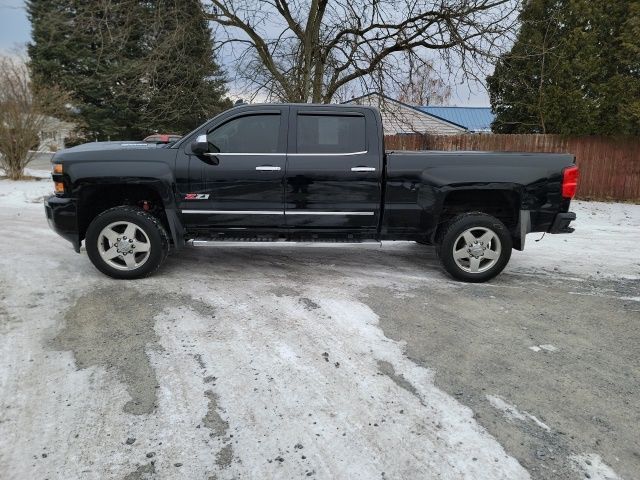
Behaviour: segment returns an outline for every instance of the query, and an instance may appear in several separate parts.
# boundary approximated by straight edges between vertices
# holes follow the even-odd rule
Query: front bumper
[[[556,216],[554,221],[549,230],[549,233],[555,234],[566,233],[572,233],[575,229],[568,225],[577,218],[575,212],[567,212],[565,213],[558,213]]]
[[[54,195],[45,199],[44,203],[46,218],[51,229],[64,238],[71,242],[76,252],[80,253],[80,243],[77,219],[77,207],[74,199],[59,197]]]

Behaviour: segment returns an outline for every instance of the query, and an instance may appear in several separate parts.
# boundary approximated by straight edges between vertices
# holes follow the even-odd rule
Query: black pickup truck
[[[55,194],[44,201],[50,227],[72,243],[78,253],[84,239],[89,258],[100,271],[115,278],[138,278],[157,270],[170,249],[180,249],[187,241],[196,245],[217,241],[342,241],[349,242],[405,240],[434,245],[445,269],[456,279],[473,282],[486,281],[501,272],[509,260],[513,248],[522,250],[528,232],[570,233],[575,214],[568,209],[577,187],[578,171],[571,154],[544,154],[471,152],[407,152],[385,151],[381,117],[376,109],[365,106],[300,104],[241,105],[220,114],[174,144],[163,148],[139,142],[110,142],[86,144],[58,152],[52,159]]]

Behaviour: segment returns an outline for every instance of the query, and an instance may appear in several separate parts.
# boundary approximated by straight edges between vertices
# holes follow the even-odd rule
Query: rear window
[[[298,118],[297,131],[297,153],[350,153],[366,151],[365,116],[310,115],[300,114]]]

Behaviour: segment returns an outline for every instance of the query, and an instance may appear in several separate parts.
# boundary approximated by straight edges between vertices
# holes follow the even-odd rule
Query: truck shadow
[[[260,275],[268,274],[268,269],[282,272],[315,273],[323,271],[340,272],[346,273],[352,271],[362,275],[377,275],[384,271],[431,275],[436,273],[438,278],[446,278],[433,247],[420,245],[413,242],[384,242],[381,246],[377,244],[348,245],[332,244],[272,244],[245,246],[228,246],[223,244],[204,247],[187,246],[182,250],[171,255],[161,269],[163,274],[177,273],[181,270],[192,272],[201,271],[211,273],[251,272]]]
[[[156,275],[167,275],[182,278],[186,275],[196,274],[234,278],[241,276],[258,277],[295,277],[306,282],[313,282],[314,276],[330,277],[335,276],[351,277],[356,281],[375,277],[388,278],[390,282],[404,277],[423,281],[448,282],[460,287],[473,285],[454,280],[442,268],[434,247],[421,245],[413,242],[383,242],[381,246],[377,244],[300,244],[288,243],[240,246],[224,244],[202,247],[187,246],[180,251],[171,254]],[[521,266],[513,257],[505,271],[490,281],[475,285],[493,287],[518,288],[524,286],[546,285],[550,283],[584,285],[592,286],[593,282],[578,278],[566,272],[556,271],[543,265],[534,269]],[[612,282],[618,285],[628,282]],[[612,290],[622,289],[617,287]]]

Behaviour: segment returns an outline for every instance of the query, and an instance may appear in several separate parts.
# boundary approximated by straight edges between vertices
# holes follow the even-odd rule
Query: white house
[[[40,144],[38,148],[39,151],[49,151],[53,152],[65,148],[65,138],[68,138],[75,129],[75,124],[57,119],[57,118],[47,116],[43,118],[41,130],[38,135],[39,136]]]

